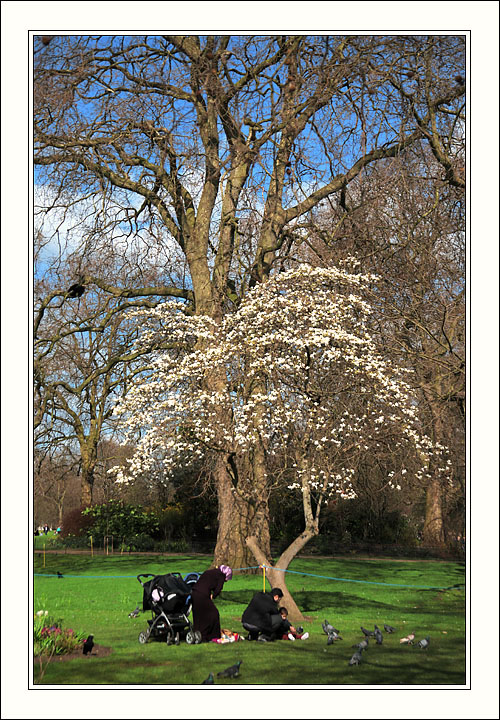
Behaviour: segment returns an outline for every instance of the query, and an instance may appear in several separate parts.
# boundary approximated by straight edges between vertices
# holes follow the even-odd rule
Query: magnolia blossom
[[[140,438],[128,468],[114,468],[119,483],[143,473],[153,474],[159,462],[165,478],[182,462],[218,453],[241,459],[259,445],[270,459],[285,448],[295,447],[305,462],[288,468],[296,477],[287,487],[304,492],[305,486],[322,495],[356,496],[356,468],[360,457],[384,456],[389,486],[400,490],[402,478],[419,480],[428,473],[431,454],[434,466],[443,458],[439,472],[448,473],[447,449],[433,444],[419,429],[418,403],[406,378],[407,374],[378,352],[371,320],[373,312],[362,292],[377,278],[337,268],[312,268],[304,265],[256,285],[243,299],[237,311],[217,323],[210,317],[186,315],[182,302],[168,302],[149,311],[140,311],[141,335],[138,342],[147,344],[160,333],[169,349],[154,353],[150,371],[137,379],[134,386],[115,408],[126,429],[125,443]],[[402,448],[412,460],[410,468],[398,466]]]

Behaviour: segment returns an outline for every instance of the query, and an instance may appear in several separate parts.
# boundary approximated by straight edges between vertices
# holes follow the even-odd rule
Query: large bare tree
[[[459,36],[162,36],[54,37],[47,46],[35,37],[35,182],[44,189],[40,218],[42,228],[52,221],[54,210],[63,208],[64,222],[74,224],[86,258],[100,252],[103,244],[113,244],[127,265],[132,248],[146,256],[160,247],[164,257],[176,252],[183,262],[183,271],[169,272],[170,284],[162,285],[163,294],[183,298],[193,313],[210,316],[217,323],[236,306],[246,290],[278,270],[301,236],[300,223],[312,217],[329,197],[340,196],[373,165],[404,153],[415,144],[429,146],[447,183],[463,187],[463,171],[452,150],[464,101],[464,38]],[[253,535],[269,557],[269,541],[265,465],[257,447],[253,455],[252,479],[260,504],[239,504],[231,488],[230,458],[221,457],[213,473],[219,500],[219,535],[214,559],[247,566],[252,559],[244,540]],[[145,288],[124,282],[120,288],[98,273],[84,273],[84,280],[124,297],[142,297]],[[211,376],[206,383],[215,392],[225,379]]]

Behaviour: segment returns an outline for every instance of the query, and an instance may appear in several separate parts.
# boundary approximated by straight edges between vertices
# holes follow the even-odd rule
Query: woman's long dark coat
[[[216,598],[220,593],[223,587],[225,580],[225,576],[217,567],[204,572],[199,579],[194,585],[192,589],[193,623],[194,630],[201,633],[203,642],[208,642],[215,638],[220,638],[221,634],[220,619],[219,612],[210,597]]]

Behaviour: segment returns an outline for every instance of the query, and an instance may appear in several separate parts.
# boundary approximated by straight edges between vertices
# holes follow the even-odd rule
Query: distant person
[[[248,640],[272,641],[281,637],[290,630],[296,633],[296,629],[286,620],[284,621],[278,609],[278,603],[283,596],[283,591],[279,588],[274,588],[269,592],[257,592],[253,597],[242,616],[242,625],[249,633]]]
[[[49,531],[49,528],[47,524],[45,524],[44,529],[44,533],[46,536]]]
[[[220,566],[204,572],[193,586],[191,591],[193,618],[193,630],[201,633],[202,638],[202,642],[209,642],[215,639],[221,639],[220,614],[212,599],[219,595],[224,585],[224,583],[232,578],[232,569],[226,565],[220,565]]]

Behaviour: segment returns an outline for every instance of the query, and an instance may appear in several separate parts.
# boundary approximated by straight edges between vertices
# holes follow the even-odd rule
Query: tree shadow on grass
[[[387,599],[379,600],[373,597],[364,597],[354,593],[334,591],[293,591],[293,598],[303,613],[318,613],[323,610],[334,608],[340,613],[346,613],[354,609],[360,615],[363,611],[372,615],[379,616],[383,614],[387,616],[401,613],[403,606],[406,616],[436,613],[436,590],[423,590],[419,596],[417,607],[414,598],[405,606],[398,602],[388,601]],[[226,607],[229,611],[232,607],[239,606],[246,607],[256,591],[242,590],[234,591],[224,590],[217,604],[221,608]]]
[[[204,564],[202,560],[199,564],[190,556],[178,556],[174,558],[148,557],[142,557],[114,554],[107,556],[92,556],[64,554],[46,556],[46,568],[40,567],[40,562],[43,556],[41,552],[35,552],[35,574],[51,576],[58,570],[69,575],[86,574],[98,575],[105,570],[109,576],[124,575],[136,576],[142,573],[165,574],[173,572],[180,572],[183,576],[189,572],[203,572],[194,565]],[[193,567],[187,570],[179,570],[189,564]],[[112,559],[112,565],[107,564],[108,559]]]

